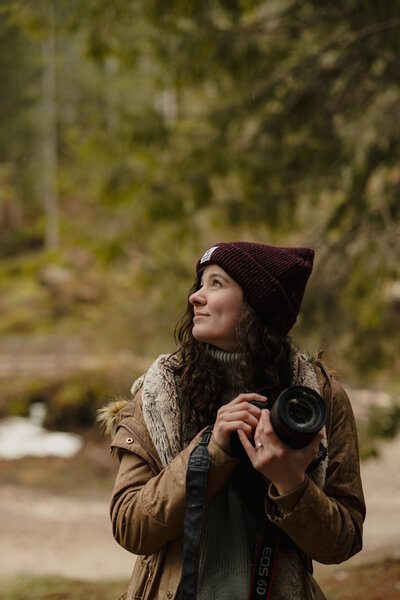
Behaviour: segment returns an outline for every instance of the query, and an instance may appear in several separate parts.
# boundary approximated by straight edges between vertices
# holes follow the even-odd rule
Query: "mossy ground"
[[[317,580],[324,592],[328,600],[397,600],[400,596],[400,559],[389,559],[389,558],[373,564],[367,564],[360,566],[345,567],[326,574]]]
[[[0,600],[115,600],[123,593],[127,586],[127,581],[80,582],[59,577],[36,577],[26,574],[0,579]],[[328,600],[394,600],[398,599],[400,595],[400,560],[393,560],[387,559],[379,563],[348,568],[324,575],[319,581]]]
[[[127,582],[83,582],[65,579],[61,577],[37,577],[23,574],[9,578],[4,578],[0,580],[0,600],[111,600],[116,599],[123,593],[127,586]]]

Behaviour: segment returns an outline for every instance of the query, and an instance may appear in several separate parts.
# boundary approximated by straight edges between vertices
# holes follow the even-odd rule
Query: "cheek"
[[[231,312],[232,317],[237,323],[240,318],[242,314],[243,310],[243,297],[241,294],[240,297],[236,297],[234,302],[232,303]]]
[[[238,304],[234,303],[227,311],[225,306],[225,311],[221,310],[221,314],[226,324],[230,326],[232,329],[236,328],[240,318],[242,311],[242,304]]]

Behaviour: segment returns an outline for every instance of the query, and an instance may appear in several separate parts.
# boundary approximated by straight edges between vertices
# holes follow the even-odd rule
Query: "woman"
[[[365,509],[360,477],[356,428],[349,400],[341,386],[332,379],[321,363],[294,350],[288,334],[297,317],[315,253],[308,248],[280,248],[246,241],[216,244],[205,253],[197,264],[197,278],[189,296],[188,309],[175,331],[179,347],[175,355],[162,355],[132,387],[133,401],[112,404],[102,411],[109,431],[114,437],[111,447],[119,453],[120,465],[111,503],[111,515],[115,539],[137,557],[126,599],[179,599],[180,591],[187,468],[190,454],[199,443],[207,425],[215,424],[207,447],[210,457],[201,541],[199,549],[198,600],[241,600],[266,597],[276,600],[322,599],[323,594],[311,575],[311,559],[324,563],[340,563],[361,550]],[[272,428],[269,409],[281,391],[291,385],[304,385],[322,394],[327,408],[326,424],[305,448],[294,450],[280,440]],[[257,578],[260,572],[267,573],[269,581]],[[257,399],[266,410],[250,403]],[[323,446],[328,454],[318,454]]]

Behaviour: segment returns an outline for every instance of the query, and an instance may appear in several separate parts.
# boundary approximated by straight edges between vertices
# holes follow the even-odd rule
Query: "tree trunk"
[[[46,20],[48,24],[48,29],[42,41],[42,63],[43,67],[42,82],[43,139],[43,197],[46,221],[45,244],[46,249],[53,250],[59,247],[59,204],[57,188],[57,134],[56,111],[56,87],[55,44],[55,15],[54,0],[52,0],[46,9]]]

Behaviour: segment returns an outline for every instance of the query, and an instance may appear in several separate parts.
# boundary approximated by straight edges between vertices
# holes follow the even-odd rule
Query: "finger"
[[[245,410],[233,412],[226,412],[221,416],[220,421],[224,422],[241,421],[247,423],[253,427],[253,428],[257,427],[259,421],[259,417],[250,412]]]
[[[271,421],[270,415],[270,411],[267,409],[262,410],[256,430],[258,435],[276,435],[273,428]]]
[[[241,442],[251,462],[255,459],[256,455],[256,451],[254,447],[244,433],[240,430],[238,430],[238,435]]]
[[[225,420],[240,419],[247,421],[251,421],[254,427],[258,424],[262,411],[261,409],[246,402],[246,403],[237,404],[230,407],[224,410],[220,409],[218,412],[218,417]]]
[[[226,431],[234,431],[238,429],[242,429],[253,434],[253,429],[252,425],[246,422],[241,419],[234,419],[232,420],[227,420],[218,424],[218,429]]]
[[[242,402],[234,404],[232,403],[224,406],[224,412],[228,412],[236,410],[245,410],[255,416],[259,419],[262,411],[264,410],[263,408],[253,404],[248,400],[243,400]],[[262,402],[268,402],[266,400]]]
[[[250,403],[245,403],[247,404],[244,404],[245,409],[252,414],[257,417],[257,420],[259,420],[262,412],[265,410],[261,408]]]
[[[253,438],[254,428],[249,424],[245,422],[241,421],[237,422],[236,421],[236,426],[235,430],[238,431],[243,431],[247,437],[247,438],[251,439]]]
[[[265,402],[268,400],[267,397],[261,395],[257,393],[242,393],[237,396],[230,404],[244,402],[254,401]]]
[[[243,431],[246,437],[250,439],[253,437],[253,428],[249,425],[240,421],[231,421],[233,422],[226,423],[217,429],[215,427],[214,430],[215,434],[219,437],[221,435],[224,437],[230,437],[232,433],[239,431]]]

